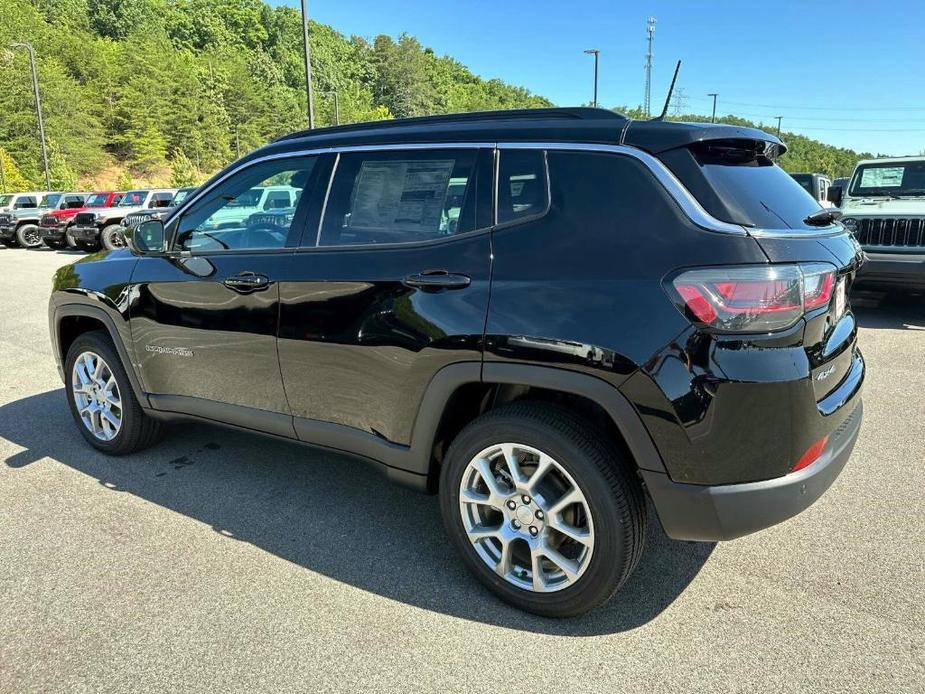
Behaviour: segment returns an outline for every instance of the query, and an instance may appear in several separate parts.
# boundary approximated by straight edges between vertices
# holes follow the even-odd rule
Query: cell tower
[[[646,72],[645,83],[644,110],[646,117],[650,117],[651,113],[651,78],[653,62],[653,54],[652,49],[654,38],[656,22],[656,18],[651,16],[647,20],[647,38],[648,50],[646,56],[646,64],[645,68]]]

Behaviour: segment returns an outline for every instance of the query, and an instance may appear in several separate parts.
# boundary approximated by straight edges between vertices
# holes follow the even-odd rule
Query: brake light
[[[683,272],[672,280],[673,296],[678,307],[693,320],[711,328],[727,332],[765,332],[783,329],[791,326],[808,311],[828,305],[832,297],[835,280],[835,267],[825,264],[805,265],[770,265],[696,269]]]
[[[811,445],[791,470],[791,474],[807,467],[820,458],[828,441],[828,435]]]

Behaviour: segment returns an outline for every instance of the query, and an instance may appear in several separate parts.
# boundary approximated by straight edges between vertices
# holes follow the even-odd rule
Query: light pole
[[[4,165],[4,151],[0,149],[0,193],[6,192],[5,174]]]
[[[717,101],[718,93],[710,93],[706,95],[713,98],[713,106],[712,110],[711,123],[715,123]]]
[[[777,136],[779,139],[781,132],[781,123],[783,116],[774,116],[777,120]]]
[[[593,106],[598,107],[598,69],[600,49],[588,49],[583,52],[586,54],[593,55],[594,59],[594,78],[593,101]]]
[[[51,186],[50,181],[49,164],[45,136],[43,116],[34,49],[30,43],[25,42],[21,43],[14,43],[9,46],[10,49],[25,49],[29,55],[33,88],[41,147],[43,161],[46,190],[50,190]]]
[[[308,13],[307,0],[301,0],[301,5],[303,29],[304,56],[305,64],[306,90],[307,106],[308,128],[311,129],[314,127],[314,120],[311,77],[311,67],[309,37],[309,17]]]
[[[339,98],[338,91],[334,90],[333,91],[321,92],[320,94],[323,96],[333,96],[335,116],[335,125],[340,125],[339,108]]]

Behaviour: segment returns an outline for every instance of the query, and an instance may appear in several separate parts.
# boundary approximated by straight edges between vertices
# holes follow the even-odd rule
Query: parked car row
[[[111,250],[126,246],[125,230],[151,219],[164,219],[196,189],[191,188],[122,191],[76,192],[31,192],[0,195],[0,242],[11,247],[37,248],[44,245],[54,249],[74,248],[88,252],[104,249]],[[254,225],[274,229],[288,223],[287,214],[291,215],[297,203],[300,190],[289,185],[261,185],[244,191],[228,203],[221,214],[210,220],[209,230],[214,232]]]

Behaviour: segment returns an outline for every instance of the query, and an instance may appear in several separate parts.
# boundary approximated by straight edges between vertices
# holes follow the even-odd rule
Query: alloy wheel
[[[464,529],[478,556],[504,580],[520,588],[534,592],[554,592],[571,586],[581,577],[590,564],[595,538],[590,508],[583,492],[561,464],[545,453],[532,447],[516,443],[500,443],[484,449],[471,460],[463,474],[460,486],[459,506]]]
[[[90,351],[80,353],[74,363],[72,374],[72,389],[75,406],[83,424],[98,440],[110,441],[117,436],[122,426],[123,417],[122,402],[119,387],[111,368],[98,354]]]

